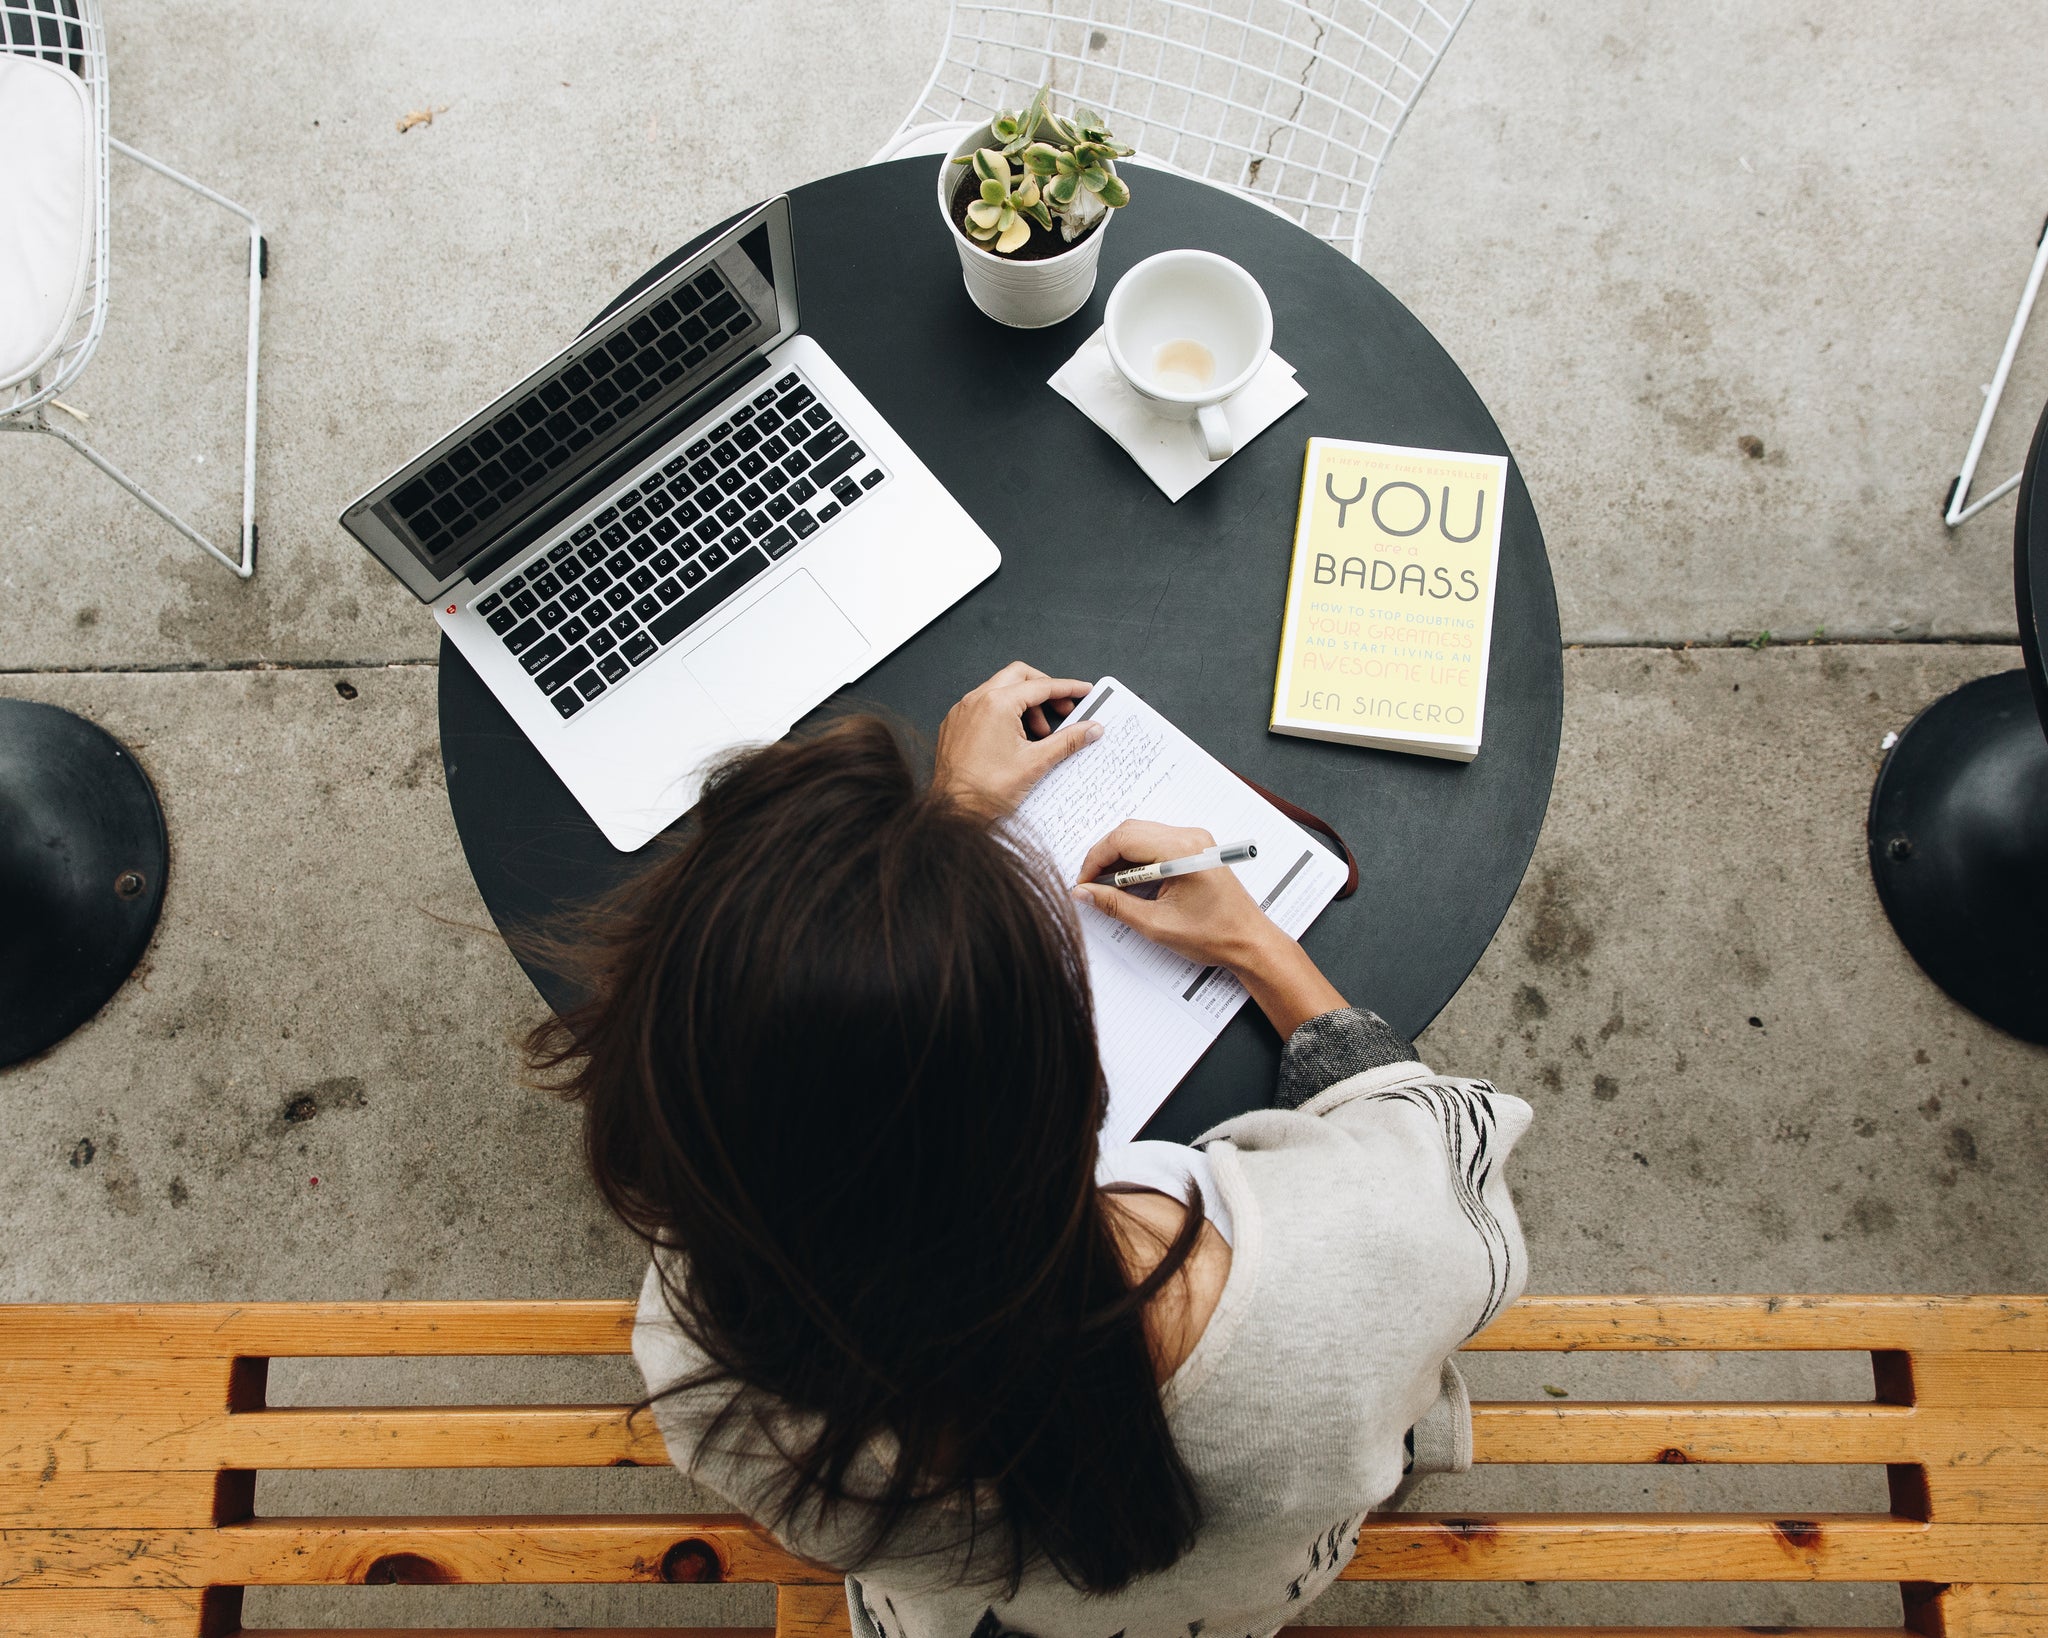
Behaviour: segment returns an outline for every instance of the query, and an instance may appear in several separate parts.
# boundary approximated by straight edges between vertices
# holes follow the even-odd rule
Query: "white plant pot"
[[[998,146],[985,123],[954,146],[940,167],[937,189],[939,211],[959,256],[965,288],[978,310],[999,322],[1017,328],[1041,328],[1060,322],[1084,306],[1095,286],[1101,241],[1109,223],[1107,216],[1080,240],[1057,255],[1039,260],[1016,260],[983,248],[953,224],[951,209],[953,198],[967,169],[954,161],[983,147]]]

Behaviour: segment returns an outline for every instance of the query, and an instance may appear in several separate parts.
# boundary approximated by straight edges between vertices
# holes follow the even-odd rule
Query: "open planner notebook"
[[[1101,739],[1057,765],[1022,802],[1015,821],[1071,883],[1092,844],[1127,818],[1206,828],[1221,844],[1248,839],[1258,846],[1257,858],[1232,868],[1267,914],[1290,936],[1299,937],[1345,883],[1346,867],[1332,852],[1114,678],[1103,678],[1066,721],[1099,720],[1107,730]],[[1080,910],[1090,970],[1098,1038],[1110,1098],[1101,1141],[1107,1145],[1131,1140],[1249,997],[1232,974],[1187,961],[1085,905]]]

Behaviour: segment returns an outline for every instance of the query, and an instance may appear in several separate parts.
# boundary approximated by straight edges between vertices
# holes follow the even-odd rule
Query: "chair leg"
[[[239,560],[225,553],[180,520],[81,441],[60,429],[46,425],[42,428],[66,440],[156,512],[247,580],[253,574],[257,532],[254,516],[254,495],[257,433],[260,302],[262,280],[267,274],[267,249],[257,217],[241,205],[117,139],[109,138],[109,147],[243,219],[249,230],[248,295],[244,428],[243,509]]]
[[[1993,418],[1999,406],[2025,328],[2048,269],[2048,220],[2044,220],[2035,257],[2008,335],[1978,418],[1962,468],[1944,502],[1943,521],[1951,530],[2019,486],[2023,475],[2018,472],[1972,502],[1969,493]]]
[[[67,429],[41,419],[25,419],[14,421],[0,421],[0,431],[42,432],[54,437],[76,451],[186,537],[244,579],[252,576],[255,535],[253,525],[245,522],[242,555],[239,560],[212,542],[148,492],[82,439]]]

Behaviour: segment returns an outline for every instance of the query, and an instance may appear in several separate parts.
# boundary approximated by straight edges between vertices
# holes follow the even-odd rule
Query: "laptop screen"
[[[682,280],[673,275],[587,333],[551,363],[478,415],[409,469],[371,511],[436,581],[446,581],[473,555],[537,507],[556,496],[755,347],[775,337],[780,326],[768,225],[764,221]]]

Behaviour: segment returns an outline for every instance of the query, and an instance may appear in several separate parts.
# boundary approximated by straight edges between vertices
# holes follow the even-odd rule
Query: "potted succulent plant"
[[[1049,111],[1049,87],[1042,87],[1025,111],[1000,114],[958,142],[942,165],[938,185],[938,205],[953,237],[968,293],[982,313],[1014,327],[1043,327],[1068,317],[1087,301],[1095,281],[1101,239],[1111,213],[1129,202],[1130,192],[1114,163],[1134,150],[1118,145],[1096,113],[1083,108],[1064,118]]]

